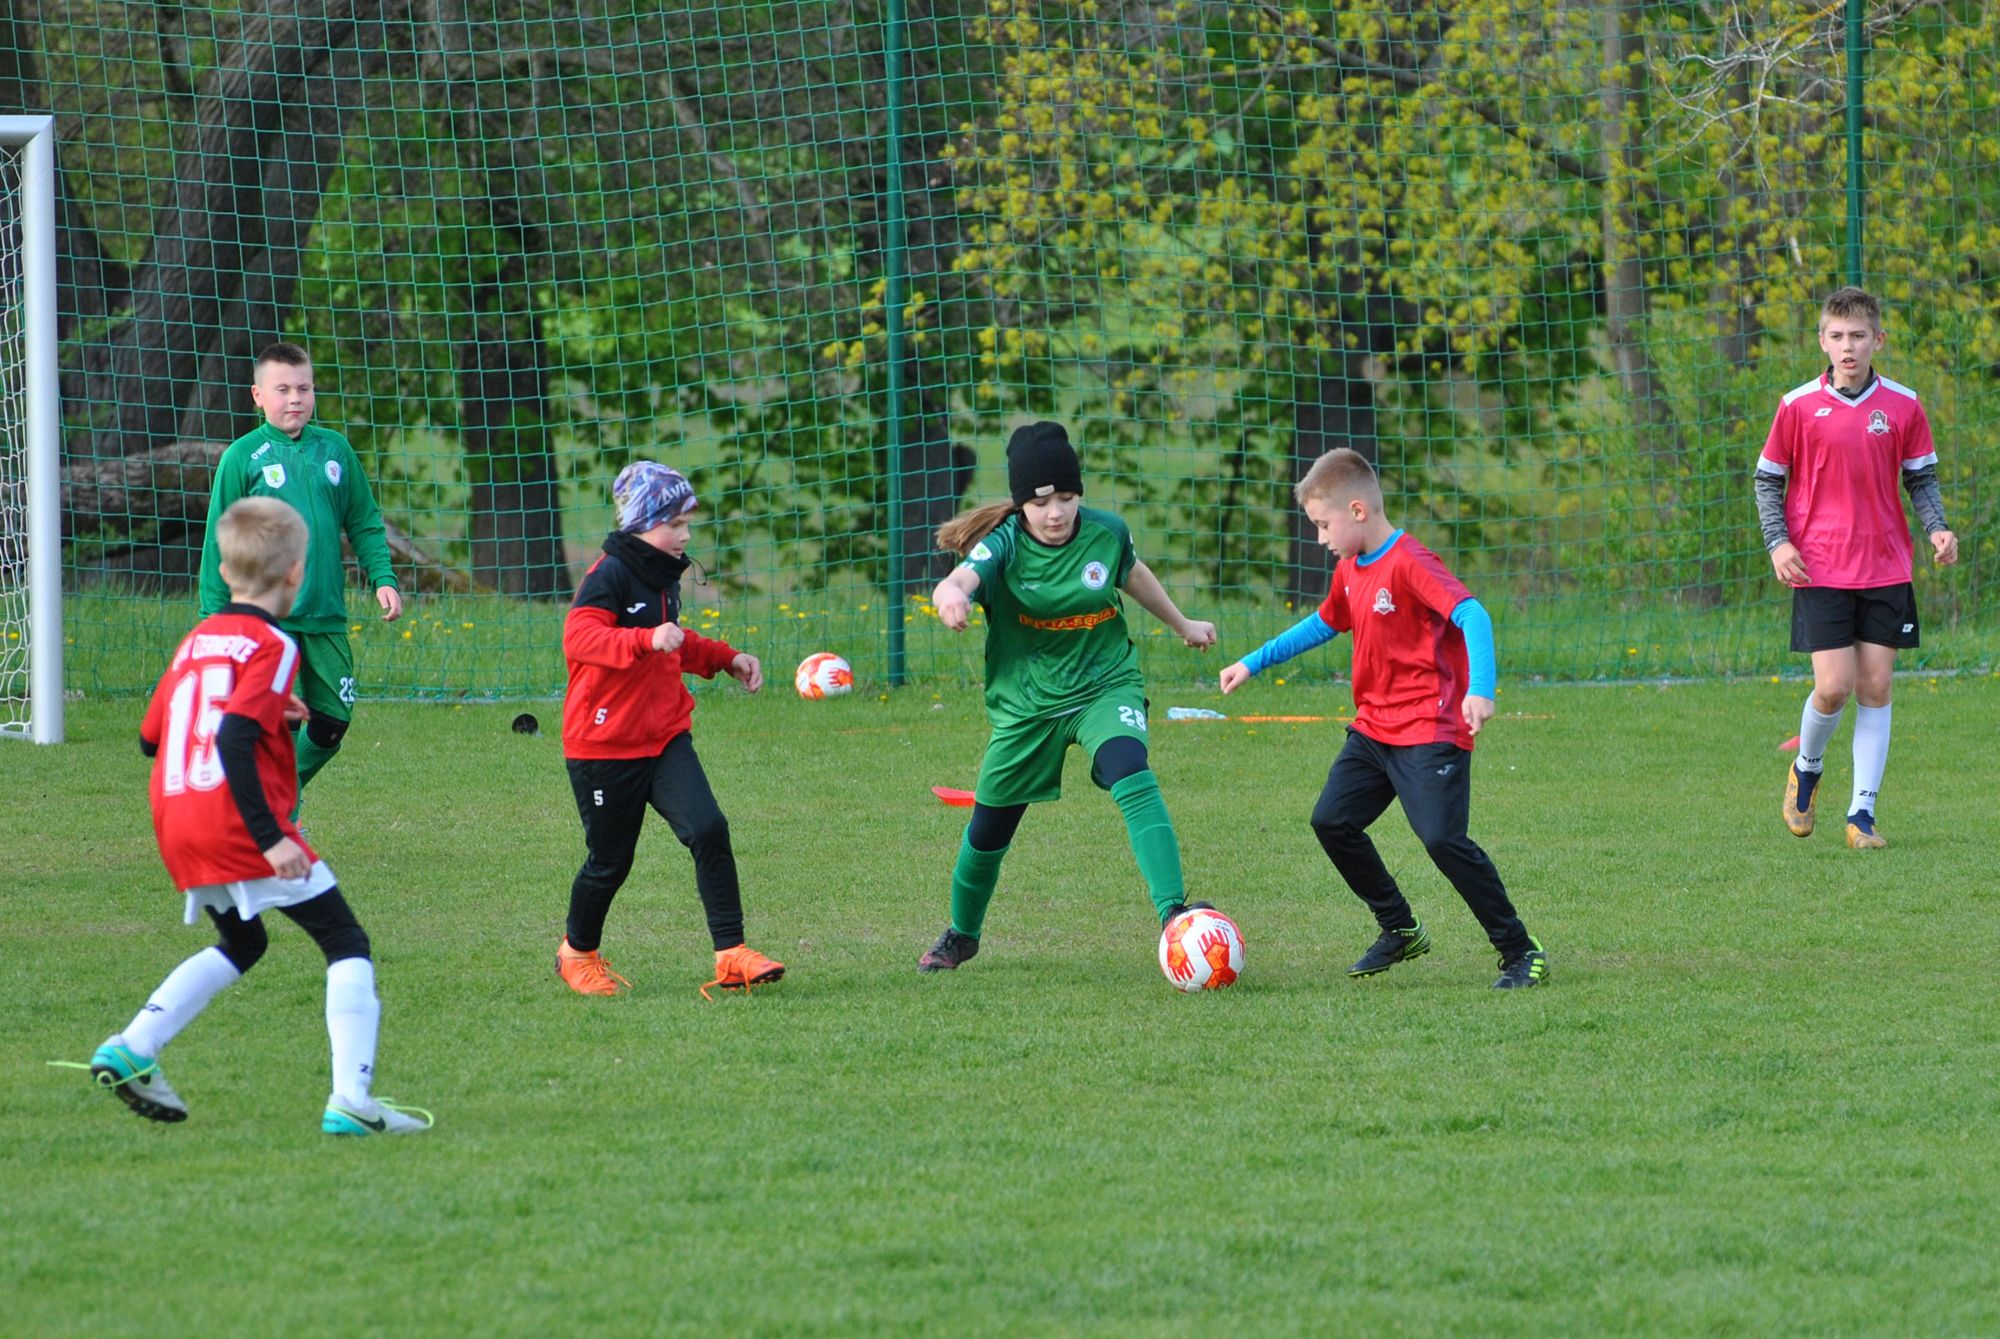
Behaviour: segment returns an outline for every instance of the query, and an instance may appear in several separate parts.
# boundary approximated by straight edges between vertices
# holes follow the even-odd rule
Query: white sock
[[[197,1017],[219,991],[236,982],[243,975],[219,948],[209,947],[182,962],[161,984],[123,1032],[126,1044],[138,1054],[156,1058],[163,1047]]]
[[[1805,773],[1822,771],[1824,752],[1841,719],[1844,707],[1830,714],[1819,712],[1814,705],[1813,695],[1809,693],[1801,718],[1797,764],[1798,770]]]
[[[333,1094],[363,1105],[369,1102],[380,1014],[372,961],[365,958],[346,958],[330,964],[327,970],[327,1024],[332,1050]]]
[[[1854,784],[1850,812],[1866,811],[1873,815],[1888,755],[1891,729],[1891,706],[1886,704],[1879,707],[1857,706],[1857,717],[1853,740]]]

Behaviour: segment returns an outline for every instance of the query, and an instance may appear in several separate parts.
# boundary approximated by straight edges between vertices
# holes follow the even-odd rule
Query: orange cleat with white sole
[[[714,985],[726,990],[748,990],[753,986],[774,983],[783,977],[785,966],[757,952],[743,943],[732,948],[716,951],[715,979],[701,987],[702,996],[709,999],[708,988]]]
[[[612,997],[631,987],[629,981],[610,968],[599,951],[582,952],[573,948],[565,936],[559,945],[556,961],[556,972],[571,989],[580,994]]]

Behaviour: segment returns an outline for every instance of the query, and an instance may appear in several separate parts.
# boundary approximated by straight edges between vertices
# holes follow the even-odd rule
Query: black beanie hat
[[[1080,462],[1063,426],[1052,421],[1041,421],[1015,429],[1010,438],[1007,448],[1009,486],[1013,502],[1017,505],[1056,492],[1068,492],[1081,495],[1083,491]]]

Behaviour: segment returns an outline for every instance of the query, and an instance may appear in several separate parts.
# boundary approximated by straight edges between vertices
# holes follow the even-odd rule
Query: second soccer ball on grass
[[[851,667],[845,659],[834,653],[820,652],[809,656],[799,664],[795,677],[795,688],[802,698],[819,699],[846,694],[853,689],[853,675]]]
[[[1160,967],[1171,984],[1187,993],[1225,988],[1237,982],[1245,966],[1244,943],[1239,929],[1229,917],[1211,908],[1189,910],[1172,917],[1163,929],[1159,945]]]

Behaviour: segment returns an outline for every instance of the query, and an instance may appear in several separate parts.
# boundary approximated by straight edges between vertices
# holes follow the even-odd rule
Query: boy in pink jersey
[[[1812,655],[1814,687],[1803,708],[1798,757],[1788,774],[1781,815],[1791,833],[1802,838],[1813,832],[1824,753],[1850,695],[1858,699],[1853,745],[1854,775],[1845,842],[1856,850],[1886,846],[1876,829],[1875,810],[1890,741],[1892,676],[1899,648],[1919,646],[1919,625],[1912,583],[1914,551],[1898,491],[1899,478],[1929,536],[1937,564],[1957,562],[1957,540],[1946,524],[1929,422],[1914,390],[1873,373],[1872,358],[1885,344],[1878,299],[1858,288],[1846,287],[1827,297],[1818,321],[1818,344],[1830,361],[1825,373],[1784,395],[1757,465],[1754,485],[1761,527],[1777,577],[1793,588],[1791,647]]]
[[[1434,553],[1386,521],[1379,482],[1365,457],[1343,448],[1316,459],[1295,490],[1324,547],[1340,556],[1324,603],[1300,623],[1221,672],[1220,687],[1226,695],[1262,670],[1326,642],[1344,630],[1353,634],[1352,681],[1357,714],[1312,815],[1312,826],[1330,860],[1379,921],[1380,937],[1348,970],[1351,977],[1368,977],[1428,952],[1432,943],[1365,831],[1395,799],[1434,862],[1470,907],[1500,956],[1499,990],[1538,986],[1547,978],[1547,955],[1519,919],[1491,859],[1467,834],[1473,739],[1493,713],[1497,670],[1490,617]]]
[[[141,1116],[163,1122],[185,1121],[188,1107],[163,1076],[157,1056],[222,990],[236,983],[261,957],[268,943],[260,913],[276,909],[311,935],[327,960],[326,1020],[332,1048],[333,1088],[320,1125],[328,1135],[408,1133],[430,1127],[430,1115],[370,1096],[379,1014],[369,940],[340,893],[333,875],[290,818],[299,785],[289,724],[306,710],[294,691],[299,668],[298,644],[279,627],[303,581],[307,531],[301,515],[279,498],[240,499],[225,510],[216,525],[222,573],[231,597],[184,638],[155,691],[141,728],[141,749],[155,760],[150,790],[156,836],[168,874],[185,894],[187,923],[206,910],[220,941],[179,964],[122,1032],[107,1038],[91,1059],[92,1076]]]

